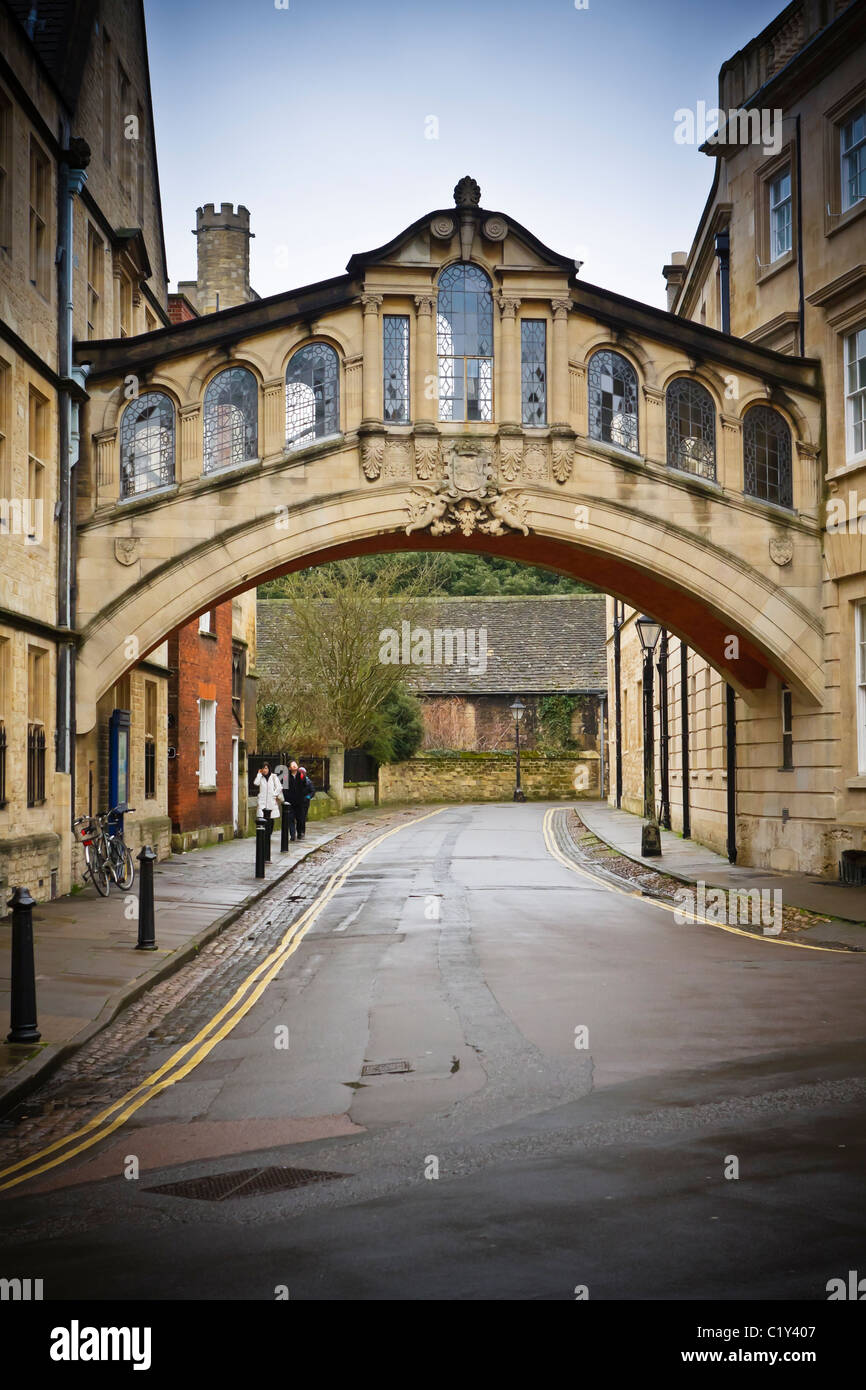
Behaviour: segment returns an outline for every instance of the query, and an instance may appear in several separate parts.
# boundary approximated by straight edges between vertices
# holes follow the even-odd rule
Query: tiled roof
[[[94,0],[7,0],[8,4],[70,108],[75,109],[98,8]]]
[[[571,595],[443,598],[406,600],[400,623],[407,622],[407,655],[412,632],[418,628],[475,634],[466,638],[468,658],[476,654],[486,631],[486,661],[446,664],[441,657],[447,653],[447,639],[441,639],[440,664],[406,666],[408,681],[419,693],[528,695],[563,692],[586,693],[606,690],[605,635],[605,595],[588,593]],[[281,670],[292,634],[291,605],[287,600],[259,599],[257,606],[258,669],[268,672]],[[397,630],[401,645],[404,632]]]

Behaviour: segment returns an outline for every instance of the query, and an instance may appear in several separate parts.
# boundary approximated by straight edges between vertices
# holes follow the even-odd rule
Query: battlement
[[[244,233],[249,236],[255,235],[250,232],[250,212],[245,206],[239,204],[236,213],[232,203],[222,203],[217,211],[213,202],[197,208],[195,234],[215,230],[235,231]]]

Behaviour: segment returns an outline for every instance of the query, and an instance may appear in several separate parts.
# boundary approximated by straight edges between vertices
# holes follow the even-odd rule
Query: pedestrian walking
[[[310,804],[316,790],[314,785],[305,768],[300,766],[298,778],[303,794],[299,824],[299,838],[303,839],[305,835],[307,818]]]
[[[273,820],[282,804],[284,799],[282,786],[275,772],[271,772],[269,764],[265,763],[258,772],[254,781],[254,786],[258,791],[258,814],[266,820],[268,837],[271,835]]]

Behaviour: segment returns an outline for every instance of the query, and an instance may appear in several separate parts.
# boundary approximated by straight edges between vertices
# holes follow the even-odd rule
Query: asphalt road
[[[575,875],[549,854],[542,833],[543,805],[451,807],[400,829],[372,850],[333,893],[301,942],[243,1018],[185,1077],[158,1093],[101,1143],[29,1183],[0,1194],[2,1274],[44,1279],[46,1298],[139,1299],[475,1299],[573,1300],[584,1287],[591,1299],[826,1300],[826,1281],[865,1267],[866,956],[809,951],[699,925],[677,925],[671,914]],[[166,1182],[275,1164],[341,1173],[340,1178],[216,1203],[150,1191]],[[205,976],[187,996],[190,1029],[219,1004]],[[364,1076],[365,1065],[403,1061],[408,1071]],[[283,902],[293,890],[290,879],[273,896]],[[310,904],[283,903],[291,916]]]

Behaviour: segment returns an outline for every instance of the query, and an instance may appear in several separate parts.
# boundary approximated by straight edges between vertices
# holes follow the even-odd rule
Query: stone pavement
[[[690,883],[701,881],[711,886],[781,890],[785,903],[863,926],[866,922],[866,887],[856,887],[815,875],[776,871],[730,864],[727,858],[694,841],[685,839],[677,832],[661,830],[662,858],[645,858],[640,854],[642,818],[598,801],[579,803],[575,808],[589,830],[617,850],[652,869],[670,874]],[[809,931],[810,939],[819,939],[820,928]],[[834,928],[834,939],[838,939],[839,928]]]
[[[255,838],[250,836],[172,857],[153,866],[157,951],[136,951],[138,879],[130,895],[112,886],[109,898],[101,898],[89,882],[84,890],[33,908],[38,1018],[41,1040],[37,1045],[13,1046],[5,1042],[10,1010],[11,915],[0,922],[0,1108],[5,1109],[24,1094],[64,1056],[78,1048],[156,980],[172,972],[193,956],[203,942],[229,925],[315,849],[368,821],[394,814],[393,805],[384,810],[371,809],[309,822],[304,842],[290,844],[287,854],[280,854],[279,826],[272,835],[272,858],[263,881],[255,878]]]

